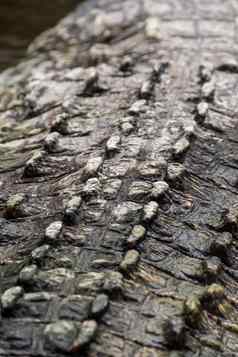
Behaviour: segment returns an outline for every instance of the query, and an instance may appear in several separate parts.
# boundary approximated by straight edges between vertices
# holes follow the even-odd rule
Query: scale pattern
[[[30,46],[25,60],[17,66],[0,74],[0,274],[1,284],[0,357],[22,356],[53,357],[72,355],[101,357],[238,356],[238,308],[237,294],[238,282],[237,243],[238,212],[237,115],[238,90],[237,33],[238,4],[237,0],[122,0],[87,0],[54,28],[41,35]]]

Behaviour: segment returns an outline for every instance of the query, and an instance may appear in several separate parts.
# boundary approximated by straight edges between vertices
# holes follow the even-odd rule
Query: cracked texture
[[[238,281],[237,250],[237,216],[238,170],[236,154],[237,136],[238,65],[237,60],[237,1],[201,1],[125,0],[121,1],[87,0],[54,28],[39,36],[29,48],[25,61],[0,75],[0,214],[0,257],[1,295],[8,297],[7,291],[21,284],[24,288],[23,294],[14,296],[9,303],[10,309],[2,312],[0,327],[0,356],[64,356],[79,350],[83,356],[134,356],[138,357],[159,356],[223,356],[230,357],[238,355],[237,330],[238,315],[236,294]],[[119,271],[132,236],[137,261],[131,269]],[[101,308],[103,314],[92,314],[93,303],[100,294],[107,296]],[[222,297],[218,294],[212,283],[222,288]],[[75,197],[83,197],[77,205],[71,205]],[[67,206],[70,210],[70,221],[64,217]],[[205,63],[206,74],[201,76],[201,66]],[[186,315],[186,308],[191,314],[190,319]]]

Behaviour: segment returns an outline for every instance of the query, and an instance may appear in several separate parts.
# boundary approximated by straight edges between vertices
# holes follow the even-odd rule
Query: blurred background
[[[79,3],[81,0],[0,0],[0,71],[17,63],[23,57],[27,47],[38,34],[53,26]]]

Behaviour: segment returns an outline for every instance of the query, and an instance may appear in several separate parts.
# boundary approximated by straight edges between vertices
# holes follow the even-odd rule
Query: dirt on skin
[[[237,290],[238,286],[237,241],[238,216],[237,113],[238,92],[237,27],[238,7],[236,1],[128,0],[87,0],[55,27],[38,37],[30,46],[25,60],[15,67],[2,73],[0,77],[0,262],[1,296],[0,353],[1,357],[18,356],[60,357],[71,355],[96,357],[179,357],[234,357],[238,355],[238,327]]]

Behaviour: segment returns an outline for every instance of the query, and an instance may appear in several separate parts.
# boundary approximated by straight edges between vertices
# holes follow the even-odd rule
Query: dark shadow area
[[[53,26],[79,3],[81,0],[39,0],[41,1],[33,0],[1,0],[0,3],[0,71],[8,67],[15,65],[23,57],[27,47],[35,37],[45,30]]]

